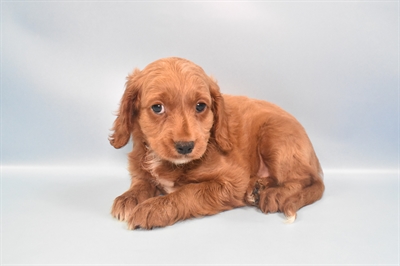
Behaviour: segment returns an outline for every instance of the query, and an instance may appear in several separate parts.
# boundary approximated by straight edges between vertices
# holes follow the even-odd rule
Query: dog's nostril
[[[188,154],[192,152],[194,147],[194,142],[192,141],[188,141],[190,142],[177,142],[175,143],[175,147],[178,153],[183,155]]]

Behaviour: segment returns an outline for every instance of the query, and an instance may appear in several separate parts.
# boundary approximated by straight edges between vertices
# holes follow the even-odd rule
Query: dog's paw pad
[[[253,205],[257,204],[256,203],[256,200],[254,196],[254,194],[247,195],[247,199],[246,197],[247,202]]]
[[[264,187],[260,184],[257,181],[253,189],[251,194],[247,196],[248,201],[254,205],[258,205],[260,198],[260,190],[264,189]]]

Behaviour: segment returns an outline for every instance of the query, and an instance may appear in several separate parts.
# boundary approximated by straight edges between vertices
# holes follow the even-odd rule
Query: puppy
[[[264,101],[238,96],[222,95],[216,82],[204,73],[202,68],[187,60],[179,58],[165,58],[153,62],[141,71],[137,69],[127,78],[126,88],[121,100],[119,112],[114,124],[109,140],[116,149],[126,145],[132,136],[133,142],[133,151],[128,155],[131,178],[130,188],[120,196],[116,198],[112,207],[112,215],[122,221],[126,221],[129,229],[164,227],[189,218],[215,214],[230,209],[247,205],[257,206],[264,213],[283,212],[289,223],[295,220],[297,210],[320,199],[324,190],[321,167],[310,141],[304,129],[294,117],[275,105]]]

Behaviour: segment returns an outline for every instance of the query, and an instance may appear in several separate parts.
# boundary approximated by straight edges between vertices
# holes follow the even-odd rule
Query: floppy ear
[[[218,145],[222,151],[226,152],[232,149],[232,142],[230,141],[230,137],[228,125],[228,119],[225,108],[224,100],[220,92],[219,87],[214,79],[210,78],[210,92],[213,102],[212,106],[212,110],[214,114],[214,123],[211,131]]]
[[[110,144],[118,149],[126,145],[128,142],[132,133],[134,120],[138,115],[139,109],[140,91],[140,87],[137,81],[137,77],[140,72],[138,69],[135,69],[133,73],[127,77],[126,88],[121,100],[120,107],[118,112],[117,117],[113,125],[112,131],[114,131],[109,137]]]

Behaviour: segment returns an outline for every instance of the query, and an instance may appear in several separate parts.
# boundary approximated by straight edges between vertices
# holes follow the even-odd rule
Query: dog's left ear
[[[221,94],[219,87],[214,79],[211,76],[209,84],[210,88],[210,92],[212,99],[212,109],[214,116],[214,123],[211,132],[221,150],[225,152],[232,150],[232,144],[230,140],[230,136],[228,124],[228,118],[226,113],[224,99]]]

